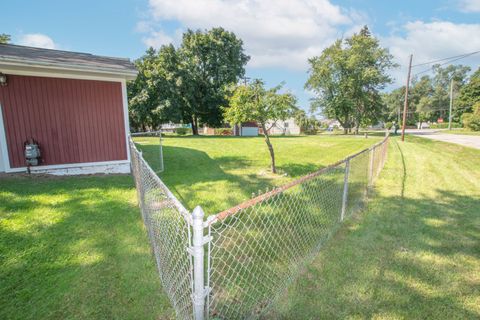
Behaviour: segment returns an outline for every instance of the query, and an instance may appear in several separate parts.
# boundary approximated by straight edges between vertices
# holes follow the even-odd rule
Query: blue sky
[[[261,78],[272,86],[284,81],[287,88],[297,96],[301,107],[308,109],[311,94],[303,89],[308,69],[307,59],[318,54],[337,38],[350,35],[366,23],[384,46],[388,47],[401,67],[391,72],[396,82],[390,87],[404,83],[406,70],[405,66],[410,53],[414,53],[414,64],[465,53],[480,50],[480,0],[396,1],[376,0],[289,0],[163,0],[71,1],[20,1],[6,1],[2,5],[2,21],[0,32],[11,34],[14,43],[19,44],[93,53],[102,55],[139,58],[149,45],[157,47],[170,42],[178,44],[185,28],[202,29],[221,26],[234,32],[243,39],[245,48],[251,59],[247,67],[247,77]],[[480,64],[480,54],[461,61],[476,69]]]

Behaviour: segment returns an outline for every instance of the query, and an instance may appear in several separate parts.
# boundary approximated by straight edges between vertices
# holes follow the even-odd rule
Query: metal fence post
[[[164,170],[163,150],[162,139],[162,135],[161,131],[158,131],[159,137],[159,145],[160,163],[160,172],[163,172]]]
[[[347,159],[345,163],[345,167],[344,184],[343,194],[342,201],[342,205],[340,221],[343,221],[345,216],[347,203],[348,191],[348,183],[350,167],[350,159]]]
[[[197,206],[192,213],[193,220],[192,225],[193,232],[191,252],[193,256],[193,260],[194,268],[193,272],[194,286],[193,288],[194,320],[204,320],[205,301],[206,293],[204,278],[204,245],[207,241],[204,237],[204,229],[203,225],[204,219],[204,212],[200,206]]]
[[[374,167],[375,155],[375,151],[376,147],[374,146],[371,150],[370,162],[369,171],[369,185],[370,187],[373,185],[374,173],[375,172]]]

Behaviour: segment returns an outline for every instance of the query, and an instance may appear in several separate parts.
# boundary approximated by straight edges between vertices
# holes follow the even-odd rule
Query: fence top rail
[[[312,179],[318,176],[326,173],[333,169],[366,152],[370,151],[383,144],[386,143],[389,138],[388,134],[383,140],[377,143],[372,146],[325,167],[321,169],[311,173],[299,178],[258,196],[243,202],[235,206],[220,212],[208,219],[207,223],[209,226],[215,223],[223,220],[230,216],[234,215],[240,211],[262,202],[276,195],[296,186]]]
[[[161,135],[162,131],[160,130],[156,130],[158,131],[152,131],[140,132],[136,132],[130,133],[131,138],[132,137],[139,136],[156,136]]]
[[[191,224],[192,220],[190,212],[186,209],[183,205],[169,189],[158,176],[155,172],[150,166],[147,161],[144,160],[141,152],[137,148],[130,136],[129,141],[132,146],[133,150],[137,153],[140,159],[144,162],[145,166],[150,174],[154,180],[165,193],[178,210],[181,213],[185,220]]]

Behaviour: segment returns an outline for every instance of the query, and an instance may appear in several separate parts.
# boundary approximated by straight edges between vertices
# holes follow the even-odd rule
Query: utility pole
[[[453,87],[454,81],[452,77],[450,87],[450,98],[449,115],[449,121],[448,130],[451,130],[452,121],[452,117],[453,99]]]
[[[408,95],[410,79],[413,54],[410,55],[409,63],[408,74],[406,84],[405,96],[404,105],[403,117],[402,128],[401,140],[404,141],[405,129],[406,123],[406,119],[408,107]]]

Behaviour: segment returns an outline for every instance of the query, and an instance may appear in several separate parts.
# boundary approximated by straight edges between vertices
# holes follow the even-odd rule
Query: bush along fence
[[[263,314],[301,271],[302,267],[314,258],[322,246],[345,220],[364,206],[370,189],[383,167],[386,158],[389,140],[387,136],[383,141],[343,160],[284,185],[254,196],[249,200],[219,213],[206,217],[201,207],[197,207],[190,214],[149,166],[130,139],[133,170],[141,212],[151,243],[162,283],[179,319],[254,319]]]

